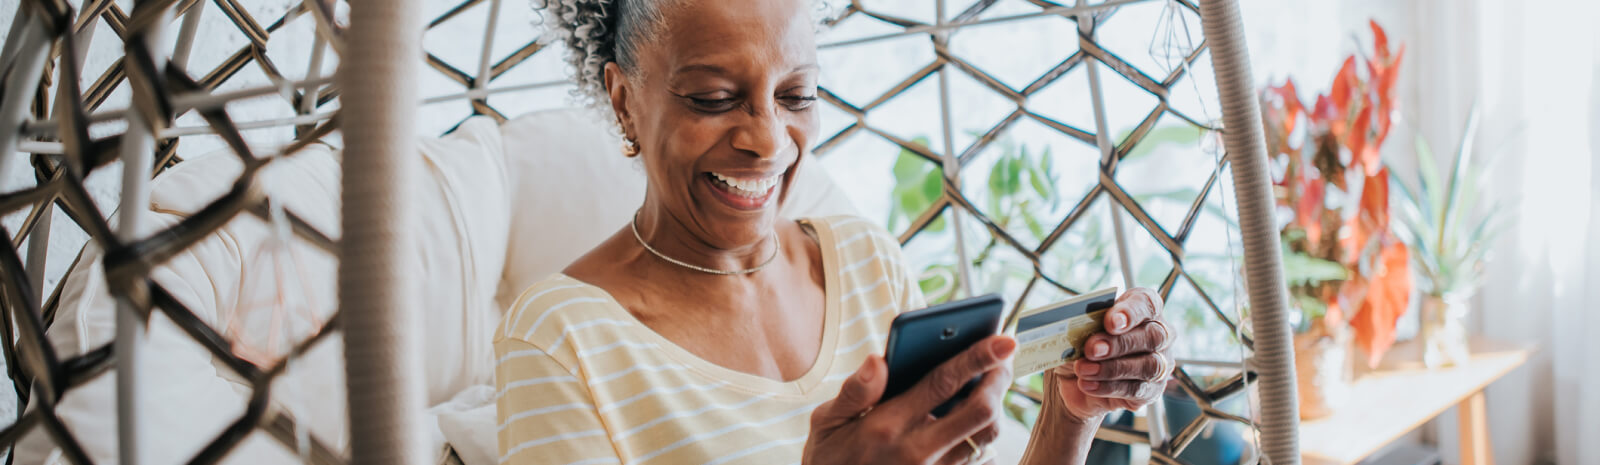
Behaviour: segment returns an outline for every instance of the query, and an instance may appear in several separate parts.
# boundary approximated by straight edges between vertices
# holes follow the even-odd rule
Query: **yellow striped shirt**
[[[837,395],[840,385],[869,354],[881,353],[891,321],[901,311],[923,307],[921,292],[905,269],[897,241],[879,226],[863,218],[845,216],[811,220],[821,248],[824,268],[826,309],[822,347],[812,368],[800,378],[786,382],[731,370],[698,357],[643,325],[600,288],[557,273],[525,291],[507,313],[493,341],[498,359],[496,374],[499,454],[501,464],[784,464],[800,462],[812,409]]]

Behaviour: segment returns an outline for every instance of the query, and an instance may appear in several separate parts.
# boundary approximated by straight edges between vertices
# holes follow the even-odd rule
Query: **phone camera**
[[[941,335],[941,339],[949,339],[953,337],[957,334],[957,328],[953,327],[947,327],[943,329]]]

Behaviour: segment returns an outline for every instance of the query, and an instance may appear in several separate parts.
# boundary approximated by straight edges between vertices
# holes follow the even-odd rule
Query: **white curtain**
[[[1442,142],[1458,140],[1467,110],[1475,101],[1483,112],[1483,128],[1477,140],[1480,154],[1498,159],[1491,174],[1490,194],[1511,206],[1516,221],[1499,239],[1472,317],[1476,331],[1488,338],[1537,344],[1539,350],[1525,366],[1488,388],[1488,414],[1497,462],[1508,464],[1551,463],[1579,465],[1600,463],[1600,362],[1600,286],[1600,31],[1594,24],[1600,17],[1600,4],[1591,0],[1532,0],[1514,3],[1497,0],[1420,0],[1413,5],[1419,43],[1413,69],[1419,73],[1416,127],[1440,150]],[[1446,463],[1456,463],[1455,418],[1448,414],[1434,424]]]

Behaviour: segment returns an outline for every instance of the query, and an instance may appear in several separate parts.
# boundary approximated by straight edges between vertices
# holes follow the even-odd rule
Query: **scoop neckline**
[[[662,353],[706,377],[731,387],[773,397],[804,397],[815,391],[831,370],[837,350],[840,318],[839,279],[837,275],[838,259],[834,231],[824,222],[805,218],[795,220],[803,227],[809,225],[816,234],[823,263],[825,309],[822,340],[812,366],[801,376],[792,380],[779,380],[729,368],[707,360],[689,351],[641,322],[606,290],[563,273],[556,273],[562,278],[582,286],[586,290],[604,298],[608,304],[604,307],[618,318],[631,323],[622,330],[631,331],[649,342],[653,342]]]

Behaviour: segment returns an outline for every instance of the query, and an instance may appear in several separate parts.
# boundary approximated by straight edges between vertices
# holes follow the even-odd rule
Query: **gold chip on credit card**
[[[1014,334],[1018,347],[1013,363],[1013,376],[1019,378],[1053,368],[1065,362],[1081,358],[1084,344],[1092,334],[1102,329],[1102,319],[1105,312],[1114,306],[1117,293],[1117,288],[1107,288],[1078,296],[1068,300],[1024,311],[1019,314]]]

